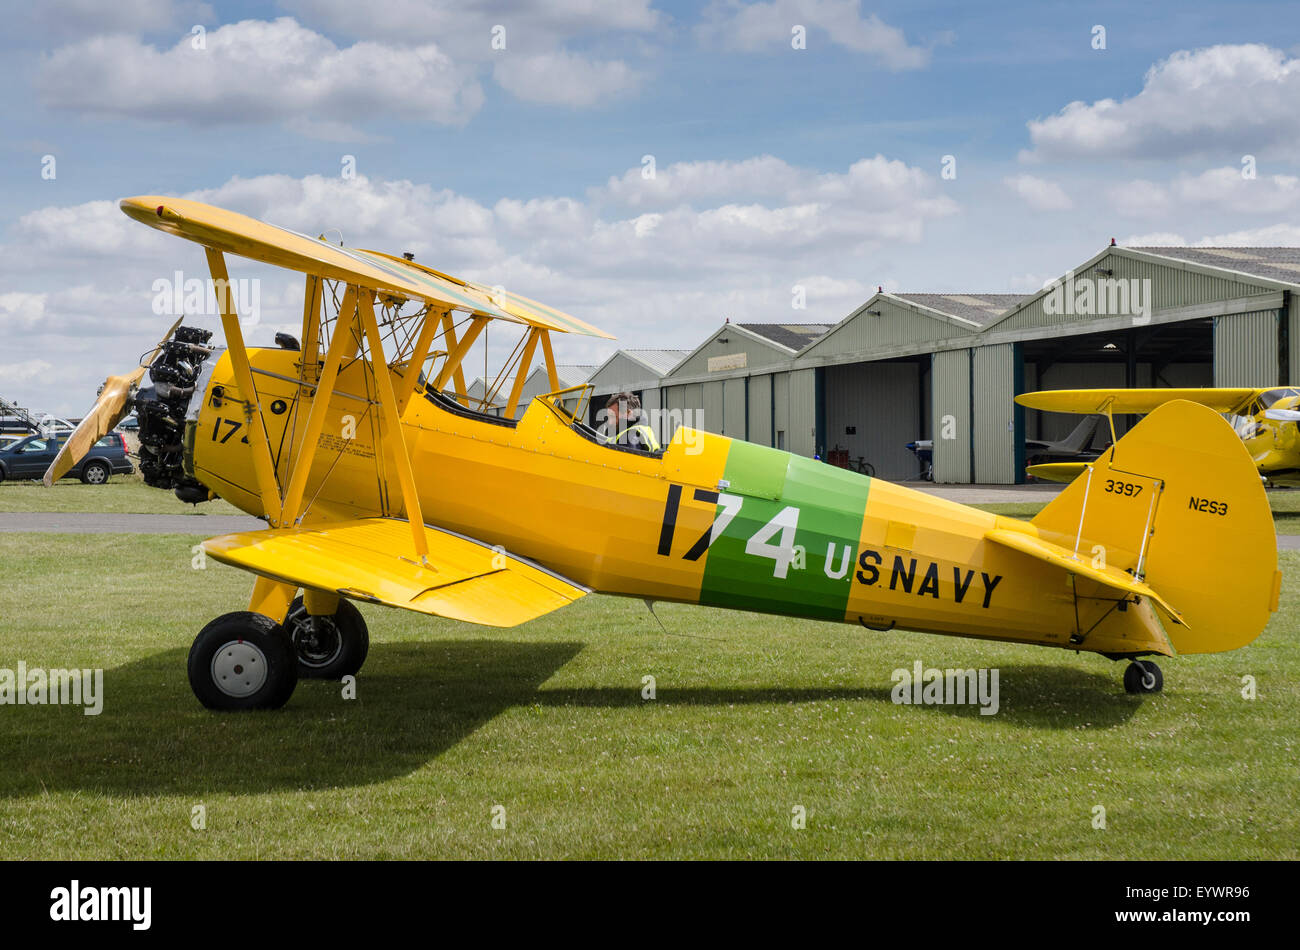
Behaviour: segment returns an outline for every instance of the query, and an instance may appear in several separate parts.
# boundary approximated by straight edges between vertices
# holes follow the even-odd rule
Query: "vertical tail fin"
[[[1179,400],[1157,407],[1032,520],[1044,539],[1095,558],[1099,554],[1109,566],[1133,573],[1181,613],[1185,625],[1165,624],[1172,644],[1181,653],[1221,652],[1247,645],[1262,631],[1277,606],[1280,581],[1274,520],[1256,467],[1238,436],[1220,416],[1206,407]]]

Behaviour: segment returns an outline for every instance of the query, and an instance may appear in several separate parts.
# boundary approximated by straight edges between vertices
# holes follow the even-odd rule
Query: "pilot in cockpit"
[[[659,452],[661,447],[651,427],[643,422],[643,414],[639,396],[625,391],[612,394],[606,404],[604,425],[605,441],[609,444],[627,446],[646,452]]]

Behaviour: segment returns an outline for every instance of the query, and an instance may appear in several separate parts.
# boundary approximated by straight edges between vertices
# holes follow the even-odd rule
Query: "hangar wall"
[[[773,415],[772,375],[759,375],[748,378],[749,384],[749,441],[762,445],[774,445],[772,419]]]
[[[1276,310],[1264,310],[1247,313],[1216,317],[1214,321],[1214,385],[1221,387],[1255,387],[1276,385],[1279,381],[1279,352],[1278,337],[1280,312]]]
[[[789,423],[788,450],[796,454],[812,457],[817,451],[816,418],[817,414],[815,369],[801,369],[782,374],[788,376]]]
[[[1023,411],[1013,403],[1021,385],[1020,368],[1022,364],[1018,344],[1007,343],[974,348],[971,372],[974,417],[971,429],[974,439],[974,481],[978,483],[1014,483],[1023,479],[1023,465],[1017,466],[1016,461],[1024,441],[1019,437],[1023,424],[1017,425],[1018,417],[1023,417]]]
[[[933,354],[931,375],[932,403],[931,411],[933,440],[934,478],[935,482],[964,483],[971,481],[971,396],[970,381],[971,349],[960,349]]]
[[[917,478],[919,465],[915,455],[905,447],[907,443],[922,437],[921,367],[915,360],[855,363],[826,367],[825,412],[827,432],[820,440],[828,450],[838,447],[847,450],[851,459],[862,457],[874,467],[877,476],[892,480],[906,480]]]
[[[775,435],[774,442],[776,448],[792,452],[792,442],[790,430],[790,407],[789,403],[790,385],[789,373],[778,373],[772,375]]]

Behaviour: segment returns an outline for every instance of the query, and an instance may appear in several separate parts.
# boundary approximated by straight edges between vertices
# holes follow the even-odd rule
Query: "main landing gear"
[[[1160,669],[1152,660],[1133,660],[1125,670],[1124,679],[1125,691],[1130,694],[1148,694],[1161,692],[1163,684],[1163,678]]]
[[[339,598],[334,613],[310,615],[300,596],[290,606],[282,624],[261,613],[249,611],[226,613],[206,625],[196,637],[188,657],[188,676],[194,694],[206,708],[222,711],[280,708],[290,699],[300,677],[334,679],[359,672],[368,652],[368,630],[359,610],[350,602]]]

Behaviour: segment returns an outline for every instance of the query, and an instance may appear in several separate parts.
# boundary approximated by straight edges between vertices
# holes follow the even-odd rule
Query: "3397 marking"
[[[1114,479],[1107,479],[1105,490],[1106,492],[1119,494],[1128,497],[1135,497],[1141,493],[1143,486],[1137,483],[1132,483]]]
[[[1189,509],[1205,513],[1222,516],[1226,516],[1228,509],[1228,503],[1224,501],[1218,501],[1207,498],[1199,498],[1192,495],[1189,499]]]

